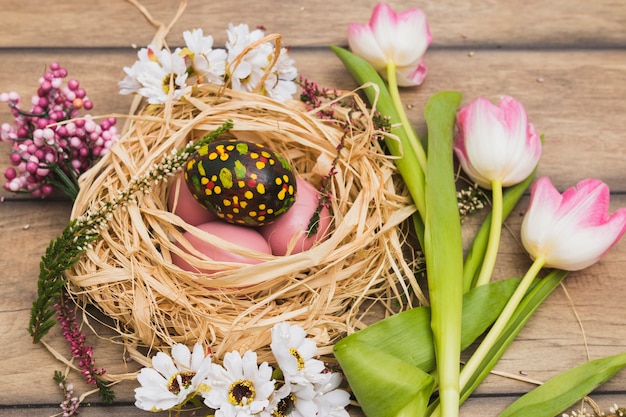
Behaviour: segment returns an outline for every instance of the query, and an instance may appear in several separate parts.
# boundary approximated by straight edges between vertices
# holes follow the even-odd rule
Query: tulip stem
[[[460,376],[460,385],[462,391],[494,345],[507,325],[513,314],[539,272],[545,266],[545,258],[539,257],[533,263],[510,298],[500,315],[486,336],[461,371]]]
[[[496,179],[492,181],[492,216],[488,242],[480,273],[477,279],[475,286],[477,287],[488,283],[491,279],[495,265],[500,242],[503,214],[503,192],[501,180]]]
[[[417,158],[423,172],[426,172],[427,163],[427,159],[425,151],[407,116],[402,102],[400,96],[397,82],[395,62],[391,61],[387,65],[387,75],[389,91],[403,128],[412,146],[411,147]]]

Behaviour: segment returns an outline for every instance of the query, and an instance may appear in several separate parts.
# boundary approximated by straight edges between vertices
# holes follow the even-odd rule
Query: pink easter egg
[[[169,188],[168,193],[168,207],[169,211],[177,215],[188,224],[196,226],[205,223],[218,219],[216,215],[201,204],[195,199],[189,190],[182,174],[178,174],[175,178]]]
[[[241,226],[219,221],[215,221],[201,224],[197,226],[201,230],[244,248],[263,253],[271,254],[271,249],[268,243],[260,233],[256,229],[244,226]],[[184,236],[195,249],[204,254],[210,259],[221,262],[232,262],[252,264],[256,264],[263,261],[261,260],[244,256],[230,252],[217,246],[209,241],[204,240],[188,232],[184,232]],[[172,262],[181,268],[191,272],[213,273],[217,271],[205,270],[201,270],[191,265],[174,252],[172,252]]]
[[[328,235],[331,218],[330,211],[324,206],[321,211],[318,228],[314,235],[307,237],[306,233],[311,219],[319,203],[319,193],[313,185],[304,179],[296,178],[297,192],[296,201],[291,208],[272,223],[260,228],[261,234],[267,239],[274,255],[281,256],[289,253],[293,254],[308,250],[317,242],[325,239]]]

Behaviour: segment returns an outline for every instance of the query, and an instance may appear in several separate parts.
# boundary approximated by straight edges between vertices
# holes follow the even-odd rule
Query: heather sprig
[[[87,384],[95,384],[98,388],[100,396],[104,403],[109,404],[113,402],[115,395],[109,384],[106,383],[101,377],[106,372],[104,368],[98,369],[95,365],[95,360],[93,357],[93,348],[86,344],[86,334],[82,332],[76,316],[75,309],[71,306],[66,292],[62,291],[58,302],[55,306],[57,309],[57,320],[61,324],[64,337],[70,345],[70,350],[74,359],[78,361],[77,365],[81,372],[86,378]],[[79,407],[71,400],[65,399],[69,401],[68,408]]]
[[[230,130],[233,125],[232,121],[228,120],[215,130],[196,142],[191,142],[185,147],[168,155],[164,156],[160,163],[156,164],[145,173],[131,180],[128,186],[122,190],[109,201],[103,202],[88,210],[81,216],[71,220],[58,238],[52,240],[40,262],[40,272],[38,282],[38,295],[31,308],[29,331],[36,344],[54,325],[55,306],[58,302],[66,283],[64,272],[73,266],[99,235],[99,231],[107,226],[107,221],[115,210],[134,201],[138,193],[145,193],[151,190],[152,186],[179,171],[192,152]]]

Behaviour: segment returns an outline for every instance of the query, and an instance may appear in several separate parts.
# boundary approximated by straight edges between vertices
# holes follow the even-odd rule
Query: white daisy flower
[[[204,354],[204,350],[201,344],[196,344],[191,353],[185,345],[175,344],[172,348],[171,357],[163,352],[157,353],[152,359],[153,368],[142,368],[137,378],[142,387],[135,388],[135,405],[140,409],[154,412],[171,409],[173,407],[184,404],[187,400],[197,394],[210,390],[205,381],[211,366],[211,357]]]
[[[294,65],[294,60],[289,57],[287,48],[281,48],[279,57],[270,74],[265,81],[264,88],[268,96],[278,101],[285,101],[292,98],[297,92],[297,86],[294,81],[298,74],[297,70]]]
[[[326,381],[325,366],[323,362],[314,358],[317,354],[317,347],[314,341],[306,338],[306,332],[300,327],[296,325],[291,325],[285,322],[282,322],[275,325],[272,330],[272,341],[270,346],[279,367],[283,373],[285,382],[300,385],[309,385],[313,383],[321,383]]]
[[[308,417],[317,416],[318,411],[317,406],[313,400],[316,395],[312,385],[305,386],[303,385],[285,384],[277,389],[269,404],[268,408],[271,412],[272,417]]]
[[[230,24],[227,32],[228,36],[228,41],[226,45],[228,52],[229,69],[231,85],[234,90],[252,92],[257,89],[265,73],[269,70],[269,74],[262,87],[261,92],[276,100],[283,101],[291,98],[297,91],[297,86],[293,81],[297,75],[297,71],[292,60],[288,56],[286,48],[281,48],[278,60],[272,68],[268,67],[274,59],[275,47],[271,42],[265,42],[246,52],[246,48],[252,44],[262,39],[265,35],[261,29],[250,31],[248,26],[244,24],[235,26]],[[245,51],[244,57],[237,58]]]
[[[323,382],[315,385],[315,396],[313,400],[318,409],[317,417],[349,417],[349,413],[346,409],[350,402],[350,393],[338,388],[340,386],[342,379],[341,375],[337,373],[327,373]]]
[[[169,96],[171,86],[175,89],[171,93],[174,100],[180,99],[185,91],[188,74],[184,58],[177,51],[171,53],[165,49],[155,52],[154,48],[151,46],[147,48],[142,48],[138,53],[139,60],[130,68],[123,68],[127,75],[125,79],[119,83],[121,94],[128,94],[136,92],[147,98],[150,104],[161,104],[166,102]]]
[[[244,417],[249,416],[270,417],[271,415],[268,409],[269,400],[275,390],[274,382],[272,378],[272,369],[266,361],[259,366],[257,364],[257,352],[246,351],[242,357],[237,350],[226,354],[223,361],[224,367],[212,364],[207,381],[212,389],[202,393],[205,405],[215,410],[215,417]]]
[[[224,49],[213,49],[213,36],[204,36],[202,29],[195,29],[191,31],[182,32],[186,47],[181,50],[182,56],[188,57],[191,62],[191,66],[198,77],[199,83],[209,83],[222,85],[224,81],[223,79],[226,71],[226,64],[227,54]]]

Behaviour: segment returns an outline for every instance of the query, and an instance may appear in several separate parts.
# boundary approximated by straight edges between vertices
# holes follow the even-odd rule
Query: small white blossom
[[[227,52],[223,49],[213,49],[213,36],[204,36],[202,29],[194,29],[196,30],[183,32],[183,37],[185,41],[186,47],[181,50],[181,54],[189,59],[191,66],[198,78],[198,82],[204,82],[219,85],[223,85],[226,66]]]
[[[252,351],[246,351],[242,357],[236,350],[226,354],[223,361],[224,367],[212,363],[207,382],[212,388],[202,394],[206,405],[215,410],[215,417],[244,417],[249,416],[270,417],[272,413],[268,410],[269,400],[275,391],[274,381],[272,377],[272,369],[266,361],[257,366],[257,354]]]
[[[119,84],[121,94],[138,93],[147,98],[150,104],[161,104],[166,102],[169,96],[171,87],[173,88],[172,97],[175,101],[181,98],[185,91],[188,74],[184,58],[176,50],[173,54],[165,49],[155,52],[154,47],[142,48],[138,53],[138,60],[130,67],[125,67],[124,70],[127,75]]]
[[[291,325],[285,322],[282,322],[275,325],[272,330],[272,341],[270,346],[279,367],[283,373],[285,382],[302,385],[309,385],[313,383],[319,383],[326,380],[325,371],[325,366],[323,362],[314,358],[317,354],[317,346],[313,340],[306,338],[306,332],[300,327],[296,325]]]
[[[210,389],[205,381],[211,366],[211,356],[205,356],[202,345],[196,344],[192,352],[185,346],[181,344],[175,344],[172,348],[172,357],[160,351],[152,359],[153,368],[143,368],[137,378],[142,387],[135,388],[135,404],[139,409],[156,412],[170,409],[178,405],[184,404],[189,397]]]

